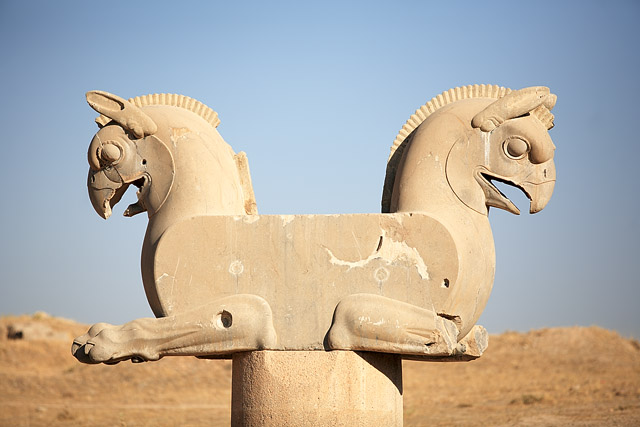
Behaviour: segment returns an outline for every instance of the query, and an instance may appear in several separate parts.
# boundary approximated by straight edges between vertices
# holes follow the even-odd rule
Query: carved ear
[[[549,87],[530,87],[511,92],[493,103],[476,115],[472,120],[472,126],[480,129],[485,132],[489,132],[507,120],[518,117],[530,112],[542,104],[551,106],[550,110],[555,103],[556,97],[550,93]]]
[[[128,101],[116,95],[101,91],[89,91],[86,94],[87,103],[97,112],[115,121],[127,130],[131,132],[138,138],[154,134],[157,130],[157,126],[154,121],[139,108]]]

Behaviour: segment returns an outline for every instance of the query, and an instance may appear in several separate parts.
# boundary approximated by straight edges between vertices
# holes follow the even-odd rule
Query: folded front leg
[[[269,304],[260,296],[244,294],[226,297],[191,311],[163,318],[143,318],[121,325],[115,326],[102,323],[94,325],[86,334],[75,339],[72,348],[73,355],[83,363],[115,363],[128,359],[135,361],[157,360],[163,356],[174,355],[212,356],[229,354],[235,352],[275,348],[277,337],[273,327],[272,314]]]
[[[433,311],[400,301],[372,294],[353,294],[342,299],[336,307],[332,324],[327,337],[328,347],[333,350],[346,350],[369,351],[440,357],[456,354],[458,329],[454,321],[455,316],[443,316]]]

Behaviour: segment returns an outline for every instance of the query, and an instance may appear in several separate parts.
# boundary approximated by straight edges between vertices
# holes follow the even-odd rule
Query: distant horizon
[[[614,329],[608,328],[593,324],[594,325],[576,325],[558,326],[534,328],[525,331],[513,330],[504,330],[500,332],[493,332],[489,331],[489,335],[502,335],[514,333],[523,335],[533,333],[549,330],[580,329],[599,329],[611,332],[616,334],[622,339],[635,341],[640,344],[640,338],[636,337],[632,335],[626,336]],[[52,315],[43,311],[37,311],[33,313],[23,313],[19,314],[7,313],[0,313],[0,318],[9,318],[13,317],[17,318],[24,317],[29,317],[36,321],[50,318],[75,323],[79,325],[84,325],[91,326],[91,322],[87,323],[63,316]],[[489,345],[492,343],[489,340]]]

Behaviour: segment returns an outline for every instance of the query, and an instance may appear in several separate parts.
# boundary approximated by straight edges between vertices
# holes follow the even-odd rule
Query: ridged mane
[[[205,120],[215,128],[220,124],[217,112],[200,102],[192,98],[183,95],[162,93],[160,94],[152,94],[131,98],[127,100],[138,107],[151,106],[171,106],[183,108],[196,114]],[[96,119],[96,123],[102,127],[112,120],[104,115],[102,115]]]
[[[441,93],[419,108],[407,121],[397,135],[391,148],[391,152],[388,161],[390,161],[398,147],[400,147],[405,139],[430,115],[439,109],[454,102],[465,99],[478,98],[491,98],[498,99],[513,91],[511,89],[495,85],[478,85],[476,84],[453,88]]]
[[[404,150],[411,134],[432,114],[441,108],[452,103],[465,99],[480,98],[491,98],[498,99],[513,91],[511,89],[495,85],[476,84],[453,88],[438,95],[419,108],[407,121],[403,126],[394,140],[388,160],[382,200],[382,212],[386,213],[390,212],[392,195],[397,169]]]

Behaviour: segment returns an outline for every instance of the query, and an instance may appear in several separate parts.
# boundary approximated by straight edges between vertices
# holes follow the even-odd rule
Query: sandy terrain
[[[629,426],[640,425],[640,344],[636,341],[622,338],[616,333],[596,327],[583,328],[571,327],[491,336],[489,349],[481,359],[466,363],[442,363],[404,362],[404,417],[406,426],[524,425]],[[126,362],[113,366],[79,364],[69,353],[72,338],[85,332],[88,327],[71,321],[40,315],[0,318],[0,426],[94,425],[147,426],[229,425],[231,386],[231,365],[230,361],[200,360],[193,358],[166,358],[158,362],[138,364]],[[24,330],[22,339],[8,339],[8,333]],[[12,332],[8,325],[17,325]]]

